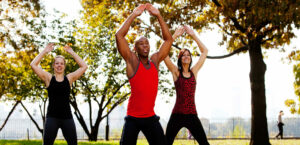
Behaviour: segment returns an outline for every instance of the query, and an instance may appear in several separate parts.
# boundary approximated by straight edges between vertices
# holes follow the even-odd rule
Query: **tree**
[[[180,0],[166,1],[162,0],[158,1],[150,1],[148,2],[157,4],[162,15],[171,28],[177,25],[187,24],[198,30],[206,28],[212,28],[211,25],[218,26],[222,31],[223,39],[220,45],[227,45],[227,49],[230,53],[227,55],[214,57],[210,56],[207,58],[225,58],[243,52],[249,52],[251,70],[249,75],[251,86],[251,106],[252,110],[251,129],[251,136],[250,145],[270,145],[267,126],[266,109],[265,80],[265,73],[267,68],[263,58],[263,51],[270,49],[277,49],[284,50],[284,44],[289,44],[290,39],[294,37],[293,29],[299,29],[300,24],[299,21],[299,9],[300,3],[296,1],[280,0],[268,1],[270,0],[255,0],[251,1],[245,0],[228,0],[220,1],[216,0],[208,1],[203,0],[197,1],[186,1]],[[101,5],[100,11],[104,12],[104,16],[93,15],[93,17],[100,17],[105,20],[105,19],[114,21],[116,26],[129,15],[131,10],[139,3],[145,3],[145,1],[137,1],[129,0],[124,3],[120,1],[111,1],[87,0],[83,3],[93,5]],[[143,28],[143,30],[156,33],[158,29],[156,26],[147,26],[145,22],[138,20],[136,28]]]
[[[121,57],[117,55],[117,50],[115,46],[115,40],[112,38],[113,34],[109,28],[99,25],[93,27],[84,25],[83,27],[79,27],[75,35],[79,39],[76,39],[76,45],[74,42],[75,51],[85,58],[87,63],[89,67],[83,77],[76,81],[73,85],[71,93],[71,104],[74,110],[75,115],[88,137],[89,141],[96,141],[98,136],[98,131],[100,126],[100,122],[110,114],[116,107],[122,103],[127,99],[129,94],[128,87],[128,81],[121,79],[125,77],[124,70],[125,68],[121,61]],[[88,114],[85,116],[81,113],[80,108],[78,104],[80,101],[78,97],[80,93],[85,103],[88,103]],[[97,110],[93,110],[93,105],[97,106]],[[88,121],[87,123],[84,117],[88,117]],[[97,112],[93,115],[93,111]]]
[[[1,59],[0,64],[1,71],[0,90],[0,97],[4,102],[12,101],[14,105],[2,125],[0,131],[4,126],[15,109],[17,105],[21,104],[22,107],[38,129],[40,133],[43,133],[43,129],[41,126],[44,126],[47,95],[42,81],[35,75],[30,67],[30,63],[38,53],[40,48],[44,46],[47,41],[56,40],[62,40],[66,36],[65,32],[69,34],[68,28],[68,23],[61,24],[61,17],[55,19],[51,21],[47,16],[49,16],[44,10],[44,8],[39,1],[29,0],[31,1],[9,1],[1,1],[1,19],[0,30],[1,28],[0,36],[1,40],[0,45],[0,55]],[[28,110],[23,101],[28,101],[32,103],[39,103],[40,115],[44,123],[40,126],[30,111]],[[43,60],[41,64],[43,68],[50,72],[51,68],[51,63],[53,56],[51,58]],[[60,44],[66,44],[63,40]],[[59,34],[55,34],[56,31]]]
[[[0,97],[1,101],[9,101],[13,100],[12,102],[14,103],[13,107],[11,109],[0,127],[0,131],[4,128],[10,117],[13,113],[15,109],[18,105],[21,102],[18,100],[12,99],[11,94],[8,93],[13,89],[8,86],[11,86],[13,82],[12,76],[8,76],[7,77],[6,72],[9,68],[9,70],[15,70],[11,68],[13,67],[7,63],[7,57],[2,54],[1,53],[0,62],[1,60],[0,69],[1,74],[0,77],[1,81],[0,82]]]
[[[38,1],[11,1],[5,0],[1,1],[0,16],[0,30],[0,59],[1,57],[0,66],[1,70],[0,81],[0,99],[3,101],[10,101],[14,104],[11,110],[7,116],[0,129],[0,131],[3,129],[9,118],[15,109],[17,105],[21,103],[22,97],[23,92],[28,91],[27,79],[28,73],[28,68],[29,62],[25,60],[33,56],[33,51],[40,46],[35,39],[37,35],[41,34],[41,29],[44,21],[39,21],[39,17],[43,17],[44,16],[41,10],[41,6]]]
[[[297,51],[293,51],[289,56],[290,59],[294,61],[295,61],[295,63],[293,67],[293,70],[295,78],[294,85],[295,93],[298,98],[298,102],[297,104],[295,100],[293,99],[288,99],[285,101],[285,105],[289,107],[292,114],[296,114],[294,113],[300,114],[300,103],[299,105],[300,99],[300,52],[298,49]]]

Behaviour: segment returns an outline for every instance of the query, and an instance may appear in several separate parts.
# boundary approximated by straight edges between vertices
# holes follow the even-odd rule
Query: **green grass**
[[[41,145],[43,141],[39,140],[33,140],[29,141],[23,140],[0,140],[0,145]],[[249,145],[249,140],[209,140],[209,143],[212,145]],[[119,141],[101,141],[95,142],[79,141],[79,145],[119,145]],[[274,145],[300,145],[300,140],[270,140],[271,144]],[[192,140],[176,140],[173,145],[198,145],[198,143]],[[145,140],[138,140],[138,141],[137,145],[148,145],[147,141]],[[64,141],[55,141],[55,144],[53,145],[66,145],[68,144]]]
[[[42,140],[33,140],[29,141],[25,140],[0,140],[0,145],[42,145]],[[79,140],[78,145],[117,145],[119,144],[118,141],[106,141],[90,142],[84,141],[80,141]],[[54,144],[55,145],[67,145],[66,141],[64,141],[56,140]]]

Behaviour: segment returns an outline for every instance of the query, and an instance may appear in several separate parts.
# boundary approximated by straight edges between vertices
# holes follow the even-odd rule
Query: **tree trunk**
[[[84,131],[88,137],[89,138],[90,138],[90,134],[87,126],[85,122],[84,118],[81,113],[77,105],[77,102],[75,101],[71,101],[70,103],[72,106],[74,110],[74,113],[77,119]]]
[[[28,115],[35,125],[40,133],[43,135],[43,129],[40,128],[38,124],[29,112],[22,102],[20,102],[21,105]]]
[[[81,126],[88,137],[89,139],[90,137],[90,135],[89,130],[87,126],[83,116],[80,111],[78,107],[76,99],[76,95],[77,93],[75,89],[71,89],[71,96],[72,98],[69,103],[70,103],[74,110],[74,114],[76,117]],[[76,83],[73,83],[72,88],[76,88]]]
[[[251,93],[251,106],[252,110],[251,127],[251,136],[250,145],[270,145],[268,131],[267,119],[266,114],[266,106],[265,85],[265,79],[266,65],[263,60],[263,57],[260,44],[258,40],[252,40],[254,41],[249,41],[250,43],[249,42],[250,50],[249,48],[250,62],[251,69],[250,71]]]
[[[96,121],[95,120],[95,125],[92,127],[91,132],[91,138],[88,140],[93,141],[97,141],[98,131],[100,124],[100,122],[104,119],[100,116],[102,116],[103,110],[101,109],[99,109],[98,115]]]
[[[8,121],[10,117],[14,111],[16,107],[20,102],[21,101],[16,101],[16,102],[10,111],[8,115],[0,128],[0,133],[1,131],[4,127]]]
[[[91,134],[89,140],[90,141],[97,141],[98,132],[98,128],[100,127],[96,127],[94,126],[91,130]]]

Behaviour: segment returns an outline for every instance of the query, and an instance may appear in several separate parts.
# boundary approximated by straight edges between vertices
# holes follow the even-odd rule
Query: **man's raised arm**
[[[155,55],[154,53],[153,57],[152,57],[154,61],[157,61],[157,65],[158,64],[165,59],[164,58],[168,55],[168,54],[172,45],[173,41],[174,41],[167,25],[160,14],[159,10],[154,7],[150,4],[146,4],[146,9],[148,10],[151,15],[156,16],[158,20],[161,27],[163,39],[164,41],[162,45],[161,45],[159,50]]]
[[[123,58],[127,61],[129,60],[131,56],[131,52],[127,41],[125,38],[126,34],[127,34],[130,27],[130,26],[134,20],[137,16],[141,15],[144,10],[146,6],[147,5],[141,4],[143,5],[139,5],[126,20],[121,27],[117,32],[115,35],[116,37],[117,46],[118,50]]]

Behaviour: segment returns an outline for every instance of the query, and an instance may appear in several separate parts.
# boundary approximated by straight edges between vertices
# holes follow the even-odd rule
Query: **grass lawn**
[[[29,141],[23,140],[0,140],[0,145],[41,145],[43,141],[39,140],[33,140]],[[247,140],[209,140],[209,143],[212,145],[249,145],[249,141]],[[119,141],[101,141],[95,142],[79,141],[79,145],[119,145]],[[300,145],[300,140],[295,140],[289,139],[291,140],[270,140],[271,144],[274,145]],[[198,143],[192,140],[176,140],[173,145],[198,145]],[[145,140],[138,140],[138,141],[137,145],[148,145],[147,141]],[[53,145],[66,145],[68,144],[64,141],[55,141],[55,144]]]

